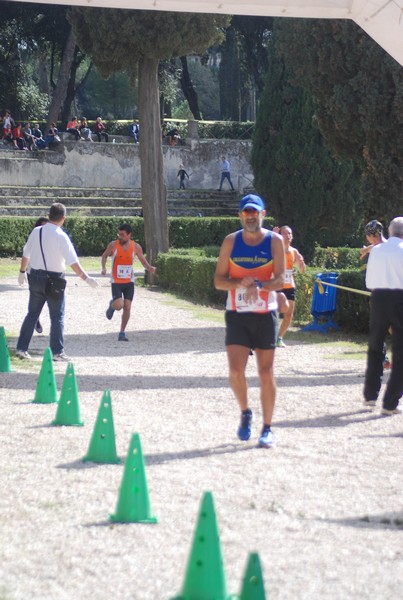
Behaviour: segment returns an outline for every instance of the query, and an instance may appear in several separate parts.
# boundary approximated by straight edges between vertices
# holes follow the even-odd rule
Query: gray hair
[[[389,228],[389,236],[403,238],[403,216],[402,216],[394,218],[390,223]]]
[[[66,207],[61,203],[53,203],[50,208],[49,215],[49,220],[52,221],[56,222],[56,223],[62,220],[66,215]]]

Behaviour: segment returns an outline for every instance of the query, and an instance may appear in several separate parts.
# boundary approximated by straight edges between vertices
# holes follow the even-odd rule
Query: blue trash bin
[[[311,313],[313,317],[313,322],[302,329],[302,331],[306,331],[315,330],[323,333],[331,329],[339,330],[339,326],[333,322],[332,318],[336,308],[337,288],[330,286],[323,285],[324,291],[323,295],[320,293],[318,284],[316,280],[319,279],[324,283],[328,282],[329,283],[337,284],[338,273],[334,272],[329,273],[319,273],[315,276],[315,280],[311,306]]]

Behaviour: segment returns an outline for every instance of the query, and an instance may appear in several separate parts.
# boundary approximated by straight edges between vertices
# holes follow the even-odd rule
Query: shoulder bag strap
[[[43,250],[42,241],[42,228],[41,226],[39,235],[40,245],[41,251],[45,268],[46,272],[47,271],[47,267]]]

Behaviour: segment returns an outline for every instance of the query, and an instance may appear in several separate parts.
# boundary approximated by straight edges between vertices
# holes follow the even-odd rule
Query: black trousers
[[[384,343],[389,327],[392,329],[392,367],[383,399],[383,408],[390,410],[396,409],[403,394],[403,290],[376,289],[371,293],[370,306],[370,329],[364,390],[364,399],[369,400],[376,400],[381,387],[383,371]]]

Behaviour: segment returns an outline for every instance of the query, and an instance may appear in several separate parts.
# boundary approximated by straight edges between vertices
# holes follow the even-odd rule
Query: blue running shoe
[[[242,441],[246,441],[250,439],[251,433],[251,427],[253,412],[249,409],[241,412],[241,421],[240,425],[238,429],[238,438]]]
[[[111,320],[115,311],[114,310],[112,307],[113,302],[114,300],[112,299],[109,304],[109,306],[107,310],[106,311],[106,316],[108,320]]]
[[[129,341],[127,336],[126,336],[125,332],[120,332],[118,337],[118,341],[123,341],[127,342]]]
[[[259,445],[260,447],[269,448],[273,447],[275,443],[273,431],[272,433],[270,426],[266,425],[264,425],[261,435],[259,439]]]

